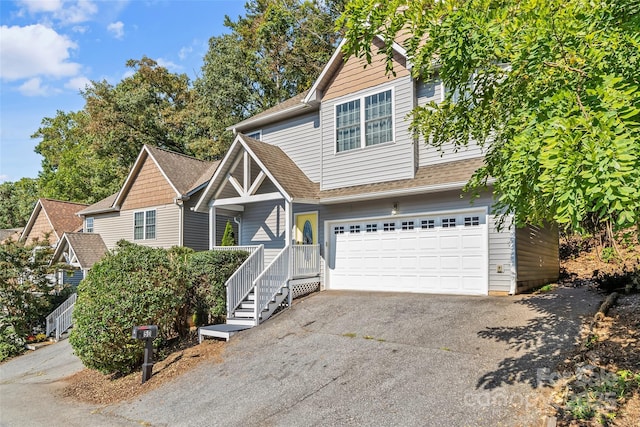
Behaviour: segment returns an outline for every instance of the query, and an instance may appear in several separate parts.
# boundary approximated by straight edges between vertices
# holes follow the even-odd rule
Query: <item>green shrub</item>
[[[209,251],[196,253],[191,256],[188,268],[188,272],[192,287],[192,296],[197,313],[198,323],[220,321],[226,313],[226,292],[225,283],[229,278],[248,257],[248,253],[243,251]]]
[[[136,325],[158,324],[159,337],[154,343],[158,348],[174,337],[185,337],[189,330],[188,321],[194,312],[200,311],[202,319],[207,320],[211,316],[219,318],[224,314],[226,308],[224,283],[247,257],[247,253],[235,251],[195,253],[189,248],[155,249],[120,241],[115,251],[96,263],[78,288],[78,298],[74,311],[74,326],[69,339],[75,353],[87,367],[105,373],[128,373],[138,368],[143,360],[144,344],[131,338],[132,327]]]
[[[221,242],[221,246],[234,246],[235,244],[235,238],[232,225],[230,221],[228,220],[226,224],[224,233]]]
[[[13,325],[0,319],[0,362],[8,358],[22,353],[25,349],[25,341],[15,330]]]
[[[155,343],[157,345],[177,335],[184,335],[186,326],[187,298],[189,284],[186,279],[186,266],[191,249],[178,248],[170,250],[150,248],[120,241],[116,250],[95,264],[78,288],[78,298],[74,311],[74,327],[70,336],[70,341],[75,353],[87,367],[105,373],[129,373],[141,364],[143,356],[143,344],[131,338],[132,326],[137,325],[156,324],[159,329],[159,337]]]

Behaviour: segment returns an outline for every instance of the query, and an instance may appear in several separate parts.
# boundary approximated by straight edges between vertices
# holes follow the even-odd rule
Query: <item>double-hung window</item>
[[[139,240],[156,239],[156,210],[149,210],[147,211],[134,212],[134,240]]]
[[[93,233],[94,231],[94,218],[92,217],[86,217],[85,222],[85,228],[84,232],[89,233]]]
[[[392,91],[389,90],[360,98],[336,105],[336,151],[340,152],[393,141],[393,112]]]

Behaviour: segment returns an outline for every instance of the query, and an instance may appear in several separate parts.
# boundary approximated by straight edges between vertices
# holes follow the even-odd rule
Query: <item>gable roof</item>
[[[117,195],[113,203],[113,207],[118,208],[121,206],[128,192],[135,181],[137,175],[147,158],[151,158],[174,191],[177,198],[182,198],[189,195],[201,187],[208,179],[212,175],[206,176],[219,162],[210,162],[148,145],[144,145],[120,191]]]
[[[345,60],[343,49],[346,39],[342,39],[332,56],[310,89],[304,91],[264,111],[227,128],[235,133],[241,132],[250,128],[255,129],[265,124],[317,110],[322,92],[330,82],[334,74],[338,70]],[[407,55],[406,51],[399,43],[407,39],[407,35],[403,33],[398,36],[397,41],[393,43],[393,49],[397,54],[406,59]],[[376,36],[374,41],[384,43],[383,36]],[[410,67],[409,62],[406,66]]]
[[[63,260],[63,254],[71,249],[75,255],[78,265],[83,269],[89,269],[107,253],[107,247],[99,234],[93,233],[65,233],[55,251],[51,262],[52,264]]]
[[[303,102],[310,90],[306,90],[266,110],[227,128],[227,130],[231,130],[238,133],[249,128],[256,128],[274,121],[308,112],[317,110],[318,106]]]
[[[313,183],[285,153],[281,148],[249,137],[239,133],[234,141],[196,205],[194,210],[202,212],[206,211],[206,205],[223,183],[238,155],[245,150],[257,164],[283,195],[287,199],[300,201],[304,200],[311,201],[317,199],[319,184]]]
[[[177,198],[188,197],[205,186],[213,175],[220,161],[211,162],[197,159],[192,157],[155,147],[144,145],[120,191],[97,202],[78,212],[78,215],[86,216],[92,214],[118,211],[128,191],[132,186],[139,171],[147,158],[152,159],[175,193]]]
[[[463,188],[476,170],[483,165],[484,158],[474,158],[420,167],[413,178],[347,187],[319,191],[320,202],[324,204],[339,203],[346,201],[353,201],[374,199],[401,195],[420,194],[450,190],[455,190]]]
[[[29,235],[36,220],[41,213],[45,215],[58,241],[64,233],[76,231],[82,228],[82,219],[77,216],[78,212],[89,205],[55,200],[52,199],[40,198],[37,202],[27,224],[24,228],[19,240],[23,240]]]

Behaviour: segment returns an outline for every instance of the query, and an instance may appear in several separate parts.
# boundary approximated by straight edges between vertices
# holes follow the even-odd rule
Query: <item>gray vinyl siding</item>
[[[418,139],[418,150],[419,166],[427,166],[441,163],[478,157],[482,157],[482,151],[481,147],[475,144],[471,144],[455,153],[455,147],[451,142],[443,145],[441,151],[425,143],[424,138]],[[439,78],[428,82],[420,81],[416,81],[416,93],[418,106],[423,106],[430,102],[434,101],[437,103],[441,102],[442,96],[442,86]]]
[[[80,269],[76,269],[72,271],[65,271],[67,270],[62,271],[62,276],[63,284],[70,286],[77,287],[84,277],[84,272]]]
[[[324,102],[321,108],[323,157],[321,189],[329,189],[410,178],[414,177],[414,154],[413,139],[408,129],[409,122],[405,119],[413,107],[413,83],[410,77],[397,79],[385,84],[343,97]],[[394,142],[377,145],[335,153],[335,105],[355,99],[359,95],[369,95],[381,92],[393,88],[394,116]]]
[[[515,253],[513,231],[510,227],[510,219],[498,230],[497,226],[498,218],[494,215],[489,215],[489,292],[511,293],[512,285],[515,280],[515,266],[513,262]],[[498,271],[500,266],[502,273]]]
[[[262,129],[262,141],[278,146],[286,153],[307,176],[312,182],[319,182],[321,174],[321,153],[322,149],[321,136],[319,113],[317,111],[312,113],[297,117]]]
[[[559,275],[559,243],[557,227],[549,225],[544,227],[530,226],[516,229],[516,251],[517,273],[517,287],[519,292],[557,280]]]
[[[264,245],[265,253],[265,266],[269,264],[279,251],[283,249],[285,244],[285,228],[286,220],[285,209],[283,200],[246,204],[242,215],[241,236],[241,240],[240,245]]]
[[[180,215],[179,208],[173,204],[160,206],[148,207],[142,209],[130,210],[104,214],[98,214],[94,215],[94,232],[100,234],[108,249],[113,249],[118,241],[122,239],[138,244],[153,247],[159,247],[168,248],[179,244],[180,221]],[[147,211],[150,210],[156,210],[156,239],[143,240],[134,240],[134,212]]]
[[[193,211],[190,209],[196,205],[200,195],[200,191],[185,202],[183,210],[184,215],[183,232],[183,245],[198,251],[209,250],[208,224],[209,220],[208,213],[202,213]]]

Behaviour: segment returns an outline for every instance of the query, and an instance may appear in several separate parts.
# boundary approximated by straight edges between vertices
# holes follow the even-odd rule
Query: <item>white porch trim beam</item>
[[[218,199],[213,202],[213,206],[222,206],[242,204],[264,201],[285,199],[281,193],[277,192],[272,192],[274,193],[269,193],[256,195],[236,197],[224,199]]]
[[[234,188],[237,191],[238,195],[242,196],[246,194],[245,190],[242,186],[237,180],[236,178],[229,174],[227,176],[227,180]]]
[[[251,164],[249,153],[246,151],[244,151],[243,156],[244,166],[243,183],[243,187],[245,194],[250,192],[248,190],[250,186],[251,182],[251,177],[250,162]]]
[[[214,206],[210,206],[209,213],[210,218],[209,219],[209,249],[213,249],[216,245],[216,209]]]
[[[256,179],[247,191],[248,195],[254,195],[266,177],[266,175],[264,171],[260,171]]]

